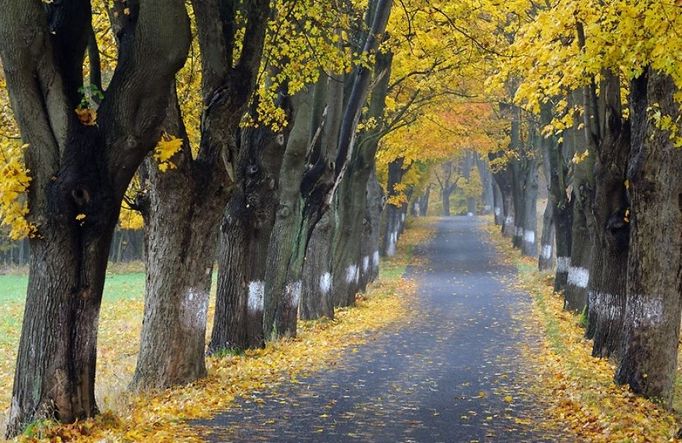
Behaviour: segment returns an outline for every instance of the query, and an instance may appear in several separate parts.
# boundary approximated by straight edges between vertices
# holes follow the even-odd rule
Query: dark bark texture
[[[149,165],[149,201],[146,228],[148,241],[145,310],[140,353],[132,387],[139,390],[189,383],[205,375],[205,338],[211,275],[218,242],[218,224],[233,186],[237,167],[248,168],[237,162],[239,125],[256,82],[269,14],[269,0],[259,0],[250,3],[243,12],[248,19],[241,44],[242,49],[239,59],[233,63],[236,10],[221,8],[217,1],[194,2],[194,9],[197,20],[199,44],[202,50],[202,91],[205,96],[201,127],[201,140],[197,157],[193,158],[177,103],[168,108],[166,131],[185,139],[185,147],[174,157],[177,167],[164,173],[158,172],[153,164]]]
[[[604,121],[600,131],[601,137],[595,161],[594,179],[595,185],[595,193],[590,215],[594,218],[594,227],[592,251],[592,264],[588,289],[588,325],[586,337],[593,339],[593,355],[600,357],[607,357],[619,351],[625,302],[629,231],[628,211],[629,205],[625,183],[626,179],[626,170],[630,148],[630,132],[629,123],[623,119],[620,101],[620,88],[618,79],[608,74],[601,88]]]
[[[0,50],[13,109],[25,143],[30,144],[25,159],[33,179],[29,195],[30,221],[36,225],[39,235],[32,239],[28,292],[17,362],[7,436],[15,436],[30,422],[43,418],[55,418],[65,423],[97,414],[94,395],[97,325],[110,245],[123,195],[135,171],[149,150],[156,143],[174,76],[186,58],[190,40],[189,21],[182,1],[150,1],[134,6],[119,34],[120,47],[118,64],[98,111],[97,126],[83,126],[74,115],[74,101],[79,100],[78,88],[83,84],[82,65],[91,30],[89,2],[59,2],[46,7],[39,1],[7,1],[0,16]]]
[[[676,372],[680,322],[680,297],[682,286],[682,151],[674,146],[669,132],[658,129],[649,112],[649,106],[660,106],[661,114],[672,116],[673,120],[680,115],[679,105],[674,102],[673,94],[676,89],[671,78],[660,73],[652,72],[633,82],[631,104],[632,126],[632,153],[628,168],[628,178],[631,184],[631,205],[630,250],[628,259],[627,292],[621,359],[616,375],[616,382],[629,385],[636,392],[660,401],[667,406],[671,405]],[[678,120],[677,131],[682,129]]]

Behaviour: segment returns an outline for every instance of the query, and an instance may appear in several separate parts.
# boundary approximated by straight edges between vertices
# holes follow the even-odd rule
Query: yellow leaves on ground
[[[25,196],[31,181],[28,170],[25,166],[23,158],[24,150],[29,146],[11,142],[0,142],[0,223],[9,226],[9,235],[12,240],[17,240],[33,234],[36,228],[26,220],[29,210]]]
[[[428,224],[420,220],[409,227],[401,238],[398,254],[382,263],[382,275],[358,300],[355,307],[337,310],[335,320],[306,321],[300,323],[298,337],[270,343],[265,349],[249,350],[243,354],[208,359],[209,376],[189,386],[166,390],[152,395],[144,395],[128,398],[123,391],[133,373],[139,340],[143,303],[141,299],[106,307],[102,311],[103,318],[98,351],[98,400],[105,413],[95,419],[62,426],[50,424],[40,431],[39,437],[53,441],[58,438],[79,441],[202,441],[195,428],[191,430],[185,420],[211,417],[214,413],[230,408],[238,397],[283,383],[303,383],[303,377],[323,369],[337,367],[343,352],[350,352],[372,337],[372,332],[382,328],[400,326],[410,314],[410,298],[416,290],[415,282],[401,277],[408,263],[416,263],[410,252],[415,245],[425,242],[432,232]]]
[[[538,369],[540,377],[534,380],[534,393],[551,405],[547,412],[549,421],[548,425],[572,434],[580,441],[605,442],[622,441],[637,442],[672,441],[678,429],[674,414],[648,400],[633,394],[627,387],[615,385],[613,381],[614,365],[608,361],[591,357],[591,343],[584,338],[584,332],[578,316],[563,310],[563,298],[553,291],[553,276],[537,272],[537,263],[535,259],[521,257],[518,251],[513,249],[509,239],[503,238],[496,226],[490,225],[486,227],[492,242],[507,261],[516,265],[519,270],[519,287],[533,297],[533,314],[527,321],[535,323],[544,333],[542,351],[539,355],[528,352],[527,357]]]
[[[179,152],[183,145],[183,140],[174,136],[169,135],[168,133],[164,132],[161,137],[154,150],[153,156],[158,163],[158,167],[160,171],[164,172],[170,169],[175,169],[176,165],[170,159],[178,152]]]

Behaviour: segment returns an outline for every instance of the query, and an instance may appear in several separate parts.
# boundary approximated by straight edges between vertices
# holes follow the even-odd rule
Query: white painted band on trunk
[[[294,309],[298,307],[300,299],[302,288],[302,283],[299,279],[299,281],[293,282],[286,285],[285,292],[290,307]]]
[[[513,225],[514,220],[512,216],[507,216],[505,219],[504,224],[505,222],[505,226],[509,226]],[[515,226],[514,229],[515,231]]]
[[[373,253],[373,257],[372,258],[374,267],[376,268],[379,266],[380,262],[380,254],[378,250]]]
[[[542,250],[541,254],[542,258],[546,260],[550,260],[552,257],[552,245],[547,244],[542,246]]]
[[[568,272],[571,265],[571,257],[558,257],[557,260],[557,271],[563,273],[564,273]]]
[[[365,274],[368,271],[369,267],[369,256],[364,256],[362,262],[362,269]]]
[[[473,217],[474,214],[472,212],[468,212],[467,215],[469,217]]]
[[[522,227],[515,226],[515,232],[517,237],[523,237],[524,233],[524,231]]]
[[[486,212],[491,210],[491,206],[490,205],[486,205],[485,204],[484,209]]]
[[[326,295],[330,293],[332,286],[332,278],[331,273],[327,272],[320,276],[319,287],[322,295]]]
[[[415,203],[414,207],[414,211],[418,214],[420,213],[420,205],[419,203]]]
[[[389,237],[389,243],[387,248],[387,252],[386,252],[388,256],[392,256],[394,255],[396,251],[397,233],[398,232],[392,232]]]
[[[525,230],[523,234],[524,241],[528,243],[535,243],[535,231],[529,230]]]
[[[404,222],[405,220],[405,214],[403,214],[405,213],[401,214],[401,222]]]
[[[665,307],[663,302],[660,298],[656,298],[639,295],[636,295],[628,298],[628,310],[630,313],[637,312],[633,319],[634,324],[636,328],[649,327],[657,326],[665,322],[665,315],[664,317]]]
[[[498,207],[496,207],[494,211],[494,212],[496,216],[500,216],[501,212],[501,209]]]
[[[570,284],[580,288],[587,288],[589,280],[589,270],[581,267],[575,267],[571,266],[569,269],[568,278],[568,284]]]
[[[347,267],[346,272],[346,278],[345,276],[346,283],[351,283],[355,281],[357,272],[358,272],[357,265],[353,264]]]
[[[263,311],[264,297],[264,281],[253,281],[249,283],[248,287],[247,308],[249,312],[254,313]]]
[[[195,288],[188,288],[185,293],[181,305],[181,320],[184,327],[191,330],[197,330],[205,327],[207,319],[209,295],[206,291]]]

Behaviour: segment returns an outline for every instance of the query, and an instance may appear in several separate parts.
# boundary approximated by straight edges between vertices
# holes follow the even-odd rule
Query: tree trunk
[[[671,78],[660,73],[650,72],[633,83],[631,105],[632,127],[632,152],[628,169],[628,178],[631,184],[631,221],[627,279],[627,298],[620,364],[616,373],[616,382],[630,385],[633,391],[658,400],[670,408],[677,366],[680,323],[680,296],[682,288],[682,152],[673,143],[670,132],[658,130],[656,122],[647,117],[651,106],[658,105],[662,115],[680,116],[680,107],[673,99],[675,87]],[[675,124],[679,135],[682,128],[678,120]]]
[[[547,159],[549,187],[548,204],[552,205],[553,224],[555,231],[555,239],[557,263],[554,288],[556,292],[565,291],[570,267],[572,239],[572,202],[567,195],[567,175],[568,169],[564,159],[571,156],[564,153],[571,153],[575,132],[570,128],[565,131],[564,142],[560,143],[555,136],[543,138],[544,152]],[[553,119],[551,102],[541,107],[541,123],[543,127],[550,123]]]
[[[263,318],[265,340],[273,340],[280,337],[295,336],[299,305],[302,288],[302,273],[305,253],[308,239],[304,224],[304,202],[300,191],[304,172],[306,156],[309,147],[313,112],[313,88],[309,87],[292,99],[293,125],[286,147],[279,177],[279,203],[269,245],[266,264]]]
[[[523,191],[524,195],[523,200],[524,205],[523,226],[523,233],[522,252],[524,256],[535,257],[538,255],[536,238],[537,238],[537,206],[538,184],[538,168],[537,153],[530,153],[527,157],[525,163],[525,174],[523,186]],[[535,136],[531,141],[535,145]]]
[[[84,55],[90,31],[90,6],[88,2],[66,2],[44,6],[37,2],[12,1],[4,3],[0,21],[1,54],[13,109],[21,130],[23,142],[29,144],[25,162],[33,177],[29,194],[30,221],[36,225],[38,235],[32,239],[28,289],[7,431],[7,437],[17,436],[30,422],[45,418],[67,422],[97,414],[94,392],[96,360],[97,327],[108,256],[122,198],[135,171],[150,148],[155,145],[173,77],[186,59],[190,41],[189,21],[183,2],[151,0],[135,6],[135,14],[119,34],[122,41],[118,64],[98,112],[97,126],[85,126],[78,121],[73,110],[78,105]]]
[[[327,211],[316,225],[311,236],[306,253],[303,274],[303,290],[300,309],[300,318],[306,320],[313,320],[323,317],[334,318],[334,304],[332,296],[332,287],[333,283],[332,272],[332,249],[334,224],[332,220],[333,211]]]
[[[554,265],[554,258],[553,249],[555,233],[553,211],[553,205],[550,199],[548,199],[543,215],[543,226],[541,238],[541,252],[538,261],[538,269],[541,271],[547,271],[553,269]]]
[[[349,306],[355,304],[355,296],[360,289],[360,277],[364,267],[368,270],[369,263],[363,264],[361,252],[362,235],[366,227],[367,194],[368,182],[375,163],[374,159],[379,146],[380,126],[362,134],[353,153],[346,173],[342,180],[336,195],[336,206],[337,222],[334,232],[333,257],[333,301],[336,306]],[[374,76],[377,81],[369,101],[368,118],[382,123],[391,72],[392,53],[377,53]]]
[[[592,258],[591,256],[592,242],[589,212],[592,206],[594,188],[593,181],[594,159],[596,155],[594,148],[586,148],[590,151],[586,158],[579,163],[574,165],[573,171],[572,194],[572,206],[571,257],[568,269],[567,283],[564,293],[565,308],[575,312],[581,313],[585,310],[587,303],[587,289]],[[593,139],[592,135],[579,137],[578,130],[574,128],[576,152],[578,146],[586,146],[586,139]],[[590,124],[583,123],[587,132]],[[590,117],[584,116],[586,120],[592,120]]]
[[[429,184],[425,190],[422,196],[420,197],[419,202],[419,213],[418,215],[423,217],[427,216],[428,212],[428,208],[430,196],[431,187]]]
[[[264,126],[256,128],[244,128],[241,132],[241,141],[235,171],[236,185],[223,217],[218,260],[219,267],[215,314],[209,352],[214,353],[226,350],[241,350],[264,346],[263,324],[264,283],[268,249],[277,203],[277,186],[284,148],[283,141],[287,135],[274,133]]]
[[[334,306],[332,297],[333,279],[333,263],[332,256],[336,214],[333,207],[328,207],[324,212],[313,230],[306,253],[303,274],[303,289],[301,301],[300,315],[302,319],[310,320],[322,317],[334,318]],[[317,88],[324,87],[326,90],[327,114],[320,145],[320,159],[330,159],[337,151],[340,127],[343,116],[343,106],[344,86],[342,77],[338,76],[334,78],[330,78],[328,82],[318,84]],[[320,95],[316,89],[316,97]]]
[[[502,193],[501,194],[500,188],[496,181],[493,178],[493,185],[494,211],[494,223],[497,225],[502,227],[504,224],[504,209]]]
[[[375,167],[373,166],[367,185],[367,201],[366,218],[367,222],[365,226],[362,244],[363,264],[361,275],[361,289],[365,290],[368,284],[372,282],[378,277],[379,273],[380,257],[379,246],[381,230],[381,218],[384,207],[384,195],[376,175]],[[365,266],[366,261],[368,266]]]
[[[607,74],[600,89],[603,96],[605,122],[595,164],[594,176],[595,191],[591,214],[594,219],[594,232],[592,250],[592,264],[588,289],[588,327],[586,333],[587,338],[593,339],[593,355],[599,357],[607,357],[619,351],[625,302],[629,231],[628,215],[629,205],[625,183],[627,162],[630,149],[630,132],[629,123],[623,120],[620,99],[620,87],[618,78]]]
[[[400,208],[389,201],[386,206],[382,218],[382,256],[395,256],[399,226]],[[398,194],[394,187],[400,183],[402,179],[404,158],[401,157],[388,164],[388,182],[387,186],[388,198],[394,197]]]
[[[147,225],[147,277],[144,320],[137,366],[131,386],[137,390],[154,389],[189,383],[205,376],[205,340],[211,277],[218,241],[218,224],[233,186],[233,165],[224,159],[237,157],[239,124],[255,85],[269,9],[268,1],[255,1],[247,8],[248,22],[242,42],[245,48],[237,65],[233,67],[226,57],[231,54],[233,42],[215,29],[231,19],[219,14],[215,4],[194,5],[199,27],[199,41],[203,51],[202,64],[202,89],[205,98],[199,152],[193,159],[176,96],[168,111],[166,129],[169,134],[178,134],[185,142],[180,152],[174,157],[178,167],[161,174],[154,165],[148,163],[150,186]]]
[[[217,242],[217,226],[220,216],[224,190],[221,185],[211,189],[196,189],[192,177],[184,175],[190,168],[161,173],[153,159],[147,159],[149,179],[152,185],[149,194],[149,205],[145,215],[147,272],[144,317],[138,361],[131,387],[136,390],[159,389],[191,382],[206,375],[205,355],[205,338],[212,270]]]

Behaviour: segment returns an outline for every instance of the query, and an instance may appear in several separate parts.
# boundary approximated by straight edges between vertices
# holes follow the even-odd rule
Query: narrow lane
[[[411,268],[407,272],[418,281],[418,294],[414,301],[416,314],[411,322],[396,330],[381,332],[365,345],[339,356],[339,364],[333,369],[240,401],[237,406],[211,420],[196,423],[209,441],[298,441],[457,442],[482,441],[555,441],[538,430],[541,409],[528,393],[529,370],[524,362],[521,348],[538,346],[536,339],[524,329],[523,319],[530,306],[530,297],[516,293],[505,284],[514,278],[514,270],[496,262],[494,248],[486,243],[479,219],[472,217],[452,217],[438,221],[437,233],[430,243],[419,248],[415,253],[425,257],[424,265]]]

